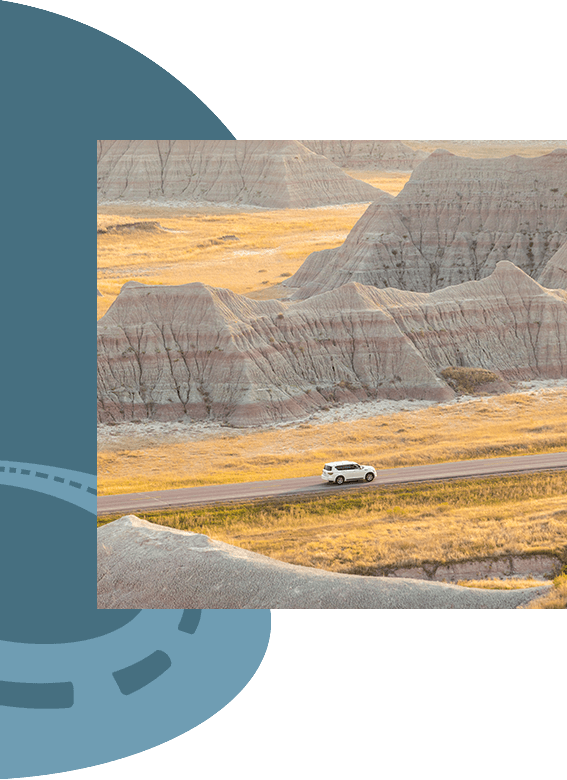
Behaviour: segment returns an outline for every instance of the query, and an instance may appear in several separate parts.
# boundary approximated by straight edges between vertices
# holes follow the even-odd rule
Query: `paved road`
[[[140,493],[105,496],[99,496],[97,500],[97,516],[119,513],[130,514],[141,511],[175,508],[212,503],[219,503],[289,495],[324,494],[362,487],[360,482],[340,486],[325,484],[319,476],[311,477],[197,487]],[[375,481],[364,486],[365,490],[387,485],[445,479],[524,473],[554,469],[567,469],[567,452],[475,460],[380,470]]]

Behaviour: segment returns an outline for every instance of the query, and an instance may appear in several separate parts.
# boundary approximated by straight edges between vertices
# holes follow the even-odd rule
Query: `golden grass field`
[[[270,429],[233,429],[216,427],[209,432],[185,426],[152,425],[153,434],[149,434],[144,424],[127,426],[128,433],[119,434],[120,426],[106,428],[117,436],[108,435],[99,443],[98,466],[98,492],[103,495],[182,487],[317,475],[327,460],[354,459],[379,468],[567,450],[567,388],[563,386],[524,393],[515,393],[489,398],[473,399],[450,405],[437,405],[422,409],[364,419],[321,424],[307,423]],[[196,473],[191,464],[195,461],[208,466]]]
[[[382,468],[447,461],[567,450],[567,388],[561,387],[414,409],[363,419],[318,423],[311,421],[262,431],[200,426],[144,424],[110,427],[98,443],[98,495],[319,474],[325,461],[350,458]],[[372,574],[378,566],[410,566],[424,560],[453,561],[501,554],[506,550],[515,554],[544,550],[565,556],[567,535],[566,474],[559,473],[373,491],[349,491],[349,497],[326,499],[327,505],[317,501],[224,508],[160,515],[141,514],[147,519],[201,531],[217,539],[288,561],[340,571]],[[199,281],[257,298],[286,297],[281,281],[296,271],[310,252],[341,244],[368,204],[318,209],[284,210],[118,206],[99,208],[98,228],[135,221],[158,221],[161,227],[154,231],[111,232],[98,234],[98,279],[97,318],[103,317],[124,283],[132,279],[150,284],[182,284]],[[352,175],[396,195],[410,174],[348,171]],[[549,595],[537,603],[537,608],[566,608],[567,583],[559,577]],[[471,156],[512,154],[511,148],[459,149],[458,145],[444,148]],[[551,150],[532,146],[516,152],[531,156]],[[408,142],[416,148],[437,149],[439,142]],[[195,460],[208,465],[196,474],[191,468]]]

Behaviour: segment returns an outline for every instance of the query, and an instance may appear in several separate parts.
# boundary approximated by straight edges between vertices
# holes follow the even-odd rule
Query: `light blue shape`
[[[47,710],[0,707],[0,778],[11,778],[67,771],[100,764],[142,751],[172,739],[211,717],[235,697],[251,678],[262,661],[270,636],[270,612],[266,610],[203,610],[199,625],[193,636],[178,629],[183,610],[143,610],[135,619],[117,631],[95,639],[64,645],[26,645],[0,641],[1,675],[4,680],[40,683],[70,681],[74,688],[74,705],[66,709]],[[171,660],[171,667],[157,678],[128,696],[120,692],[113,673],[157,652],[164,652]],[[191,757],[187,755],[187,770],[191,768]]]

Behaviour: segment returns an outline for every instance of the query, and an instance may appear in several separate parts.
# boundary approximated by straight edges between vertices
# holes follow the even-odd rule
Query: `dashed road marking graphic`
[[[74,688],[71,682],[55,683],[28,683],[22,682],[0,681],[0,705],[11,707],[30,709],[65,709],[73,706],[74,700]]]
[[[171,660],[167,654],[161,650],[157,650],[145,658],[120,670],[113,672],[113,676],[122,694],[129,695],[139,690],[155,680],[171,667]]]
[[[0,461],[0,483],[44,493],[59,498],[96,514],[96,476],[92,474],[38,464],[34,464]]]

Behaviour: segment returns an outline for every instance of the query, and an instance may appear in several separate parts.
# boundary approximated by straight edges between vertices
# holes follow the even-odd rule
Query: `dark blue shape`
[[[60,683],[29,683],[0,681],[0,706],[30,709],[64,709],[72,707],[74,702],[74,691],[72,683],[68,682]]]
[[[201,617],[201,610],[188,609],[183,611],[182,617],[177,630],[190,634],[194,634],[199,624]]]
[[[2,218],[2,288],[5,292],[0,309],[0,332],[18,336],[2,338],[2,363],[19,381],[3,383],[0,393],[3,414],[0,459],[57,466],[96,474],[96,358],[93,334],[96,312],[95,151],[96,139],[113,138],[232,139],[230,132],[192,92],[152,61],[122,43],[90,27],[52,13],[9,2],[0,2],[0,71],[2,75],[2,145],[11,151],[3,156],[0,207]],[[23,345],[37,343],[38,332],[44,333],[50,347],[36,350],[32,361]],[[57,377],[53,382],[42,381],[38,392],[38,377]],[[34,435],[21,435],[24,418],[26,430]],[[30,190],[36,207],[30,209]]]
[[[138,662],[112,673],[122,694],[129,695],[141,689],[158,678],[171,667],[171,660],[167,654],[160,650],[158,650]]]

